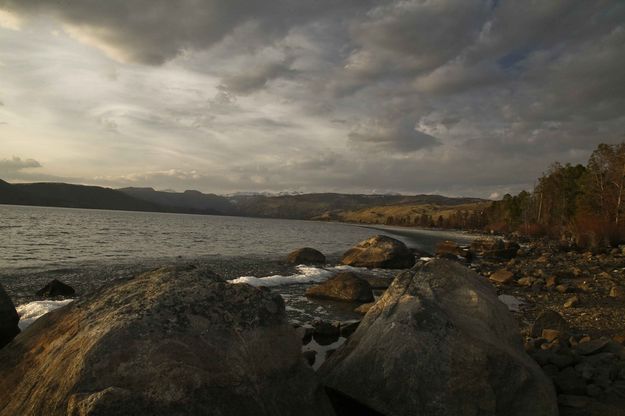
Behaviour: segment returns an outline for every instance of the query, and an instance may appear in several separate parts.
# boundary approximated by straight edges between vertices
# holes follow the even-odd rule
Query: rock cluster
[[[603,409],[603,414],[618,414],[619,408],[625,403],[625,347],[620,340],[613,340],[605,337],[595,338],[586,335],[574,334],[570,331],[566,322],[559,314],[553,311],[548,311],[540,315],[532,327],[531,337],[525,341],[525,349],[542,367],[543,371],[553,380],[559,394],[558,399],[564,413],[571,412],[575,409],[587,409],[592,414],[591,409]],[[621,407],[620,411],[625,411],[625,407]],[[621,404],[615,406],[615,402]]]

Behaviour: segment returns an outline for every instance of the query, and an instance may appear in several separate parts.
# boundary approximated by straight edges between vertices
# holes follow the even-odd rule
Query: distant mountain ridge
[[[0,204],[32,205],[64,207],[140,211],[167,212],[295,219],[350,220],[350,213],[373,207],[386,207],[417,206],[421,205],[446,207],[450,209],[486,201],[478,198],[454,198],[437,195],[373,195],[326,193],[266,195],[252,194],[242,194],[223,196],[191,190],[179,193],[175,192],[156,191],[152,188],[138,188],[132,187],[119,189],[58,183],[10,184],[0,179]]]

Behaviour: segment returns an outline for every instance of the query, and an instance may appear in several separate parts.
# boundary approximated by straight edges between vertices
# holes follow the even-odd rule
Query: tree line
[[[546,237],[563,240],[585,247],[591,246],[616,245],[625,243],[625,143],[611,145],[602,143],[593,151],[586,165],[554,163],[538,180],[532,191],[522,191],[516,195],[505,194],[502,200],[493,202],[486,208],[478,211],[460,210],[446,216],[422,214],[412,217],[386,217],[386,224],[455,229],[476,230],[506,234],[514,233],[518,235],[533,237]]]
[[[552,238],[565,239],[582,246],[615,245],[625,242],[624,210],[625,212],[625,143],[611,145],[602,143],[594,150],[585,166],[580,164],[576,165],[555,163],[539,178],[532,192],[523,191],[514,196],[508,194],[500,201],[496,201],[484,212],[486,229],[501,232],[513,232],[533,237],[547,236]]]

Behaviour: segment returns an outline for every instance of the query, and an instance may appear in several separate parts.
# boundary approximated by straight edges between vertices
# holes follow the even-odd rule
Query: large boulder
[[[287,263],[299,265],[300,264],[312,265],[319,264],[326,264],[326,257],[319,251],[313,248],[308,247],[304,247],[296,250],[290,253],[287,257]]]
[[[0,348],[1,348],[8,344],[20,331],[18,326],[19,318],[14,305],[12,301],[1,285],[0,286]]]
[[[350,272],[341,272],[321,284],[311,287],[304,293],[308,297],[335,300],[340,301],[364,303],[373,302],[374,298],[371,286],[367,281],[361,278],[357,274]]]
[[[346,252],[341,259],[341,264],[357,267],[396,269],[409,268],[415,264],[415,256],[407,247],[403,242],[383,235],[377,235],[361,242]]]
[[[538,366],[524,351],[516,323],[504,304],[499,301],[493,287],[481,276],[453,261],[435,260],[415,269],[400,274],[367,314],[347,343],[332,354],[319,370],[323,382],[336,399],[343,402],[355,402],[383,415],[469,415],[550,416],[558,414],[556,397],[552,382],[546,377]]]
[[[266,415],[332,415],[333,411],[323,390],[302,358],[300,342],[286,319],[284,305],[281,297],[245,284],[230,284],[207,271],[190,267],[159,269],[122,282],[48,314],[38,320],[0,352],[0,392],[0,415],[195,415],[199,414],[224,416],[249,414]]]

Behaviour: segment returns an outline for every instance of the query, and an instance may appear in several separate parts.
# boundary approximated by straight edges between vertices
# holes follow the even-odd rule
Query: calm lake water
[[[307,221],[179,214],[75,209],[0,205],[0,268],[54,267],[85,262],[175,258],[181,256],[188,258],[207,256],[248,256],[274,258],[283,257],[294,249],[305,246],[314,247],[328,255],[338,255],[360,241],[376,234],[385,234],[402,240],[410,246],[431,252],[438,241],[449,238],[468,242],[472,237],[456,233],[381,227],[373,229],[355,225]]]

